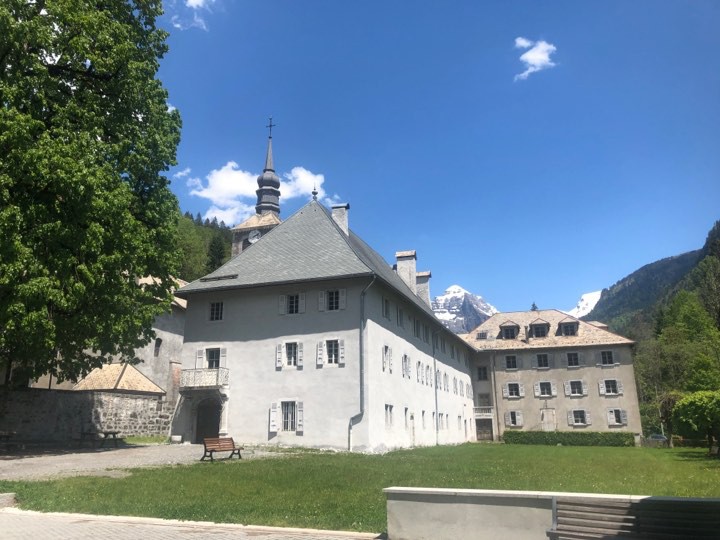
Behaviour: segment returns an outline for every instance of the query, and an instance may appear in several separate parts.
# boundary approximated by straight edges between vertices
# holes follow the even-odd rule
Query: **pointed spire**
[[[317,198],[318,192],[315,185],[314,185],[312,193],[313,199],[315,201],[317,201]]]
[[[280,212],[279,202],[280,194],[280,179],[275,173],[273,160],[272,147],[272,128],[276,126],[272,122],[272,117],[270,117],[268,126],[269,130],[268,144],[264,169],[262,174],[257,177],[258,188],[256,191],[257,197],[256,214],[261,215],[269,213],[273,213],[279,216]]]

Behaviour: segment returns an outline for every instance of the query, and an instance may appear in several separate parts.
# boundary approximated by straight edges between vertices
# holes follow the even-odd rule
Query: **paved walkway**
[[[159,540],[198,538],[209,538],[213,540],[233,540],[244,539],[269,540],[367,540],[384,538],[373,534],[248,526],[228,524],[218,524],[203,522],[189,522],[143,518],[57,513],[42,513],[19,510],[15,508],[2,508],[0,512],[0,537],[4,540],[37,540],[48,538],[55,540],[96,540],[100,538],[111,538],[115,540],[136,540],[144,538]]]

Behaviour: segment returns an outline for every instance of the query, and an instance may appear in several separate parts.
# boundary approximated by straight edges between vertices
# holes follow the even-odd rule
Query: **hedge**
[[[504,442],[510,444],[549,445],[578,446],[602,446],[631,447],[635,445],[634,433],[624,432],[609,432],[541,431],[506,431],[503,435]]]

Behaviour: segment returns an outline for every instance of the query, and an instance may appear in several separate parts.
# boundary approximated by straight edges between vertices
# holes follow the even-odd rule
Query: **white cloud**
[[[514,77],[514,81],[527,79],[530,74],[555,66],[555,63],[550,59],[550,55],[554,53],[557,49],[554,45],[542,40],[535,42],[529,40],[523,37],[519,37],[515,39],[515,48],[530,48],[520,56],[520,60],[525,64],[526,70],[522,73],[518,74]]]
[[[172,177],[176,179],[179,179],[189,175],[191,171],[190,167],[186,167],[186,168],[173,174]]]
[[[193,11],[192,18],[190,18],[176,14],[171,17],[171,23],[174,28],[181,30],[187,30],[193,28],[198,28],[205,31],[209,31],[207,25],[204,19],[195,11]]]
[[[204,216],[211,219],[215,217],[229,225],[235,224],[243,221],[255,212],[257,181],[258,174],[241,170],[236,162],[230,160],[223,167],[211,171],[206,177],[207,183],[196,177],[189,177],[187,183],[191,195],[208,199],[212,204]],[[318,190],[318,198],[326,204],[335,204],[340,198],[336,195],[328,196],[323,189],[325,179],[323,174],[316,174],[301,166],[296,166],[288,173],[283,174],[280,182],[281,201],[296,198],[311,198],[313,189]],[[186,169],[177,173],[188,177],[190,170]]]
[[[168,102],[167,105],[167,110],[170,114],[171,113],[176,110],[176,107],[172,105],[172,104]]]

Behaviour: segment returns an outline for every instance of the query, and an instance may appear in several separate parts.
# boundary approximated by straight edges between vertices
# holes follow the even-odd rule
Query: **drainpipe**
[[[365,299],[368,289],[375,283],[377,275],[373,274],[371,282],[363,289],[360,295],[360,302],[361,316],[359,332],[359,412],[350,418],[348,426],[348,451],[352,451],[352,430],[354,425],[359,424],[364,415],[365,407],[365,387],[364,383],[365,375],[365,348],[364,344],[365,340],[366,321],[365,308]]]
[[[502,391],[498,397],[496,385],[496,354],[492,354],[491,384],[493,400],[493,404],[495,413],[496,423],[496,431],[493,435],[493,440],[497,437],[498,442],[500,438],[500,426],[499,407],[498,403],[502,398]]]

